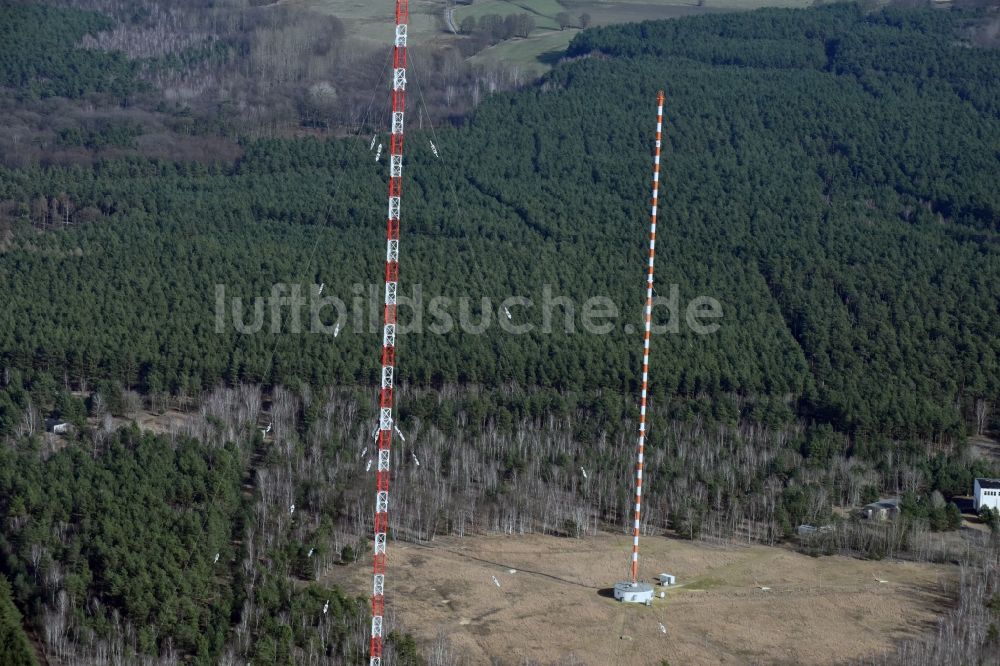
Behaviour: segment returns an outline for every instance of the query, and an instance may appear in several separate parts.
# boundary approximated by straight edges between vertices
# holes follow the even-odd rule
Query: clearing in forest
[[[387,582],[387,603],[418,640],[429,644],[442,632],[465,663],[521,664],[525,659],[547,664],[572,654],[584,664],[700,664],[761,662],[833,664],[892,647],[894,641],[926,631],[951,600],[958,574],[955,566],[881,561],[865,561],[838,556],[812,558],[779,547],[753,546],[718,547],[666,538],[647,538],[642,542],[641,571],[646,580],[663,571],[676,575],[678,583],[650,608],[615,602],[607,588],[624,577],[630,541],[624,536],[603,534],[585,540],[542,536],[441,538],[427,546],[405,543],[390,543]],[[331,570],[323,582],[337,582],[352,594],[363,595],[370,591],[370,568],[366,557],[356,564]]]

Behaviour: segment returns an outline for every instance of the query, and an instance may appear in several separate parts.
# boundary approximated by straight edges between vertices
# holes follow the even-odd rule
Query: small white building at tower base
[[[647,583],[626,581],[615,584],[613,593],[616,600],[629,603],[639,603],[652,604],[654,590],[653,586]]]
[[[976,478],[974,482],[974,508],[977,513],[984,507],[988,507],[994,510],[1000,509],[1000,479],[984,478]]]

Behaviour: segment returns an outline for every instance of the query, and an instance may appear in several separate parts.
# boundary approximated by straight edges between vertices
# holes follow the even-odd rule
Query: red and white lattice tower
[[[636,472],[636,485],[631,568],[631,581],[634,586],[638,581],[638,560],[644,455],[644,449],[646,438],[646,421],[650,342],[651,332],[651,316],[653,301],[655,243],[656,233],[658,189],[659,183],[662,127],[665,92],[660,91],[657,98],[658,106],[653,171],[650,230],[646,290],[646,303],[644,311],[644,334],[639,433]]]
[[[400,207],[402,188],[402,171],[407,54],[408,0],[396,0],[392,82],[392,113],[389,170],[387,233],[381,383],[379,394],[379,402],[377,487],[374,522],[374,545],[372,615],[370,646],[370,666],[382,666],[385,599],[384,595],[390,476],[390,453],[394,424],[394,379],[398,276]]]

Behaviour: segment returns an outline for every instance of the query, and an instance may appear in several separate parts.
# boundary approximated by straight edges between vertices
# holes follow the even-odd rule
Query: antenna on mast
[[[621,601],[651,603],[653,592],[653,586],[646,583],[640,583],[638,579],[638,562],[644,456],[644,449],[646,438],[646,419],[648,392],[649,355],[651,331],[651,316],[653,300],[655,246],[663,114],[665,95],[661,89],[657,96],[657,119],[653,168],[649,245],[646,285],[646,302],[644,310],[644,333],[641,392],[639,433],[636,469],[636,483],[631,564],[629,581],[617,583],[614,588],[614,596]]]
[[[390,472],[390,453],[394,424],[394,384],[397,295],[399,271],[399,230],[402,172],[407,54],[408,0],[395,0],[395,32],[393,56],[392,94],[392,111],[389,170],[387,230],[387,244],[385,264],[385,293],[383,319],[383,343],[381,357],[381,384],[379,392],[379,420],[377,432],[378,453],[374,533],[372,615],[369,666],[382,666],[384,615],[385,606],[384,589],[386,561]]]

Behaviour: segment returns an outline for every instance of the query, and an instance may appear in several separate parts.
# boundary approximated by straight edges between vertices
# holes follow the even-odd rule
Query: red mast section
[[[638,560],[644,455],[644,448],[646,437],[646,421],[649,357],[651,330],[651,314],[653,302],[654,267],[658,190],[659,184],[662,126],[665,95],[663,91],[659,91],[657,99],[658,106],[653,169],[651,212],[647,277],[646,282],[646,304],[644,313],[645,323],[643,351],[641,403],[636,473],[636,487],[631,568],[631,580],[633,584],[638,582]]]
[[[392,115],[389,169],[387,232],[381,383],[379,401],[377,490],[374,523],[374,538],[372,616],[370,647],[370,666],[381,666],[383,650],[384,584],[385,580],[390,474],[390,453],[394,423],[394,376],[398,278],[400,206],[402,187],[402,171],[407,53],[408,0],[395,0],[395,32],[392,80]]]

